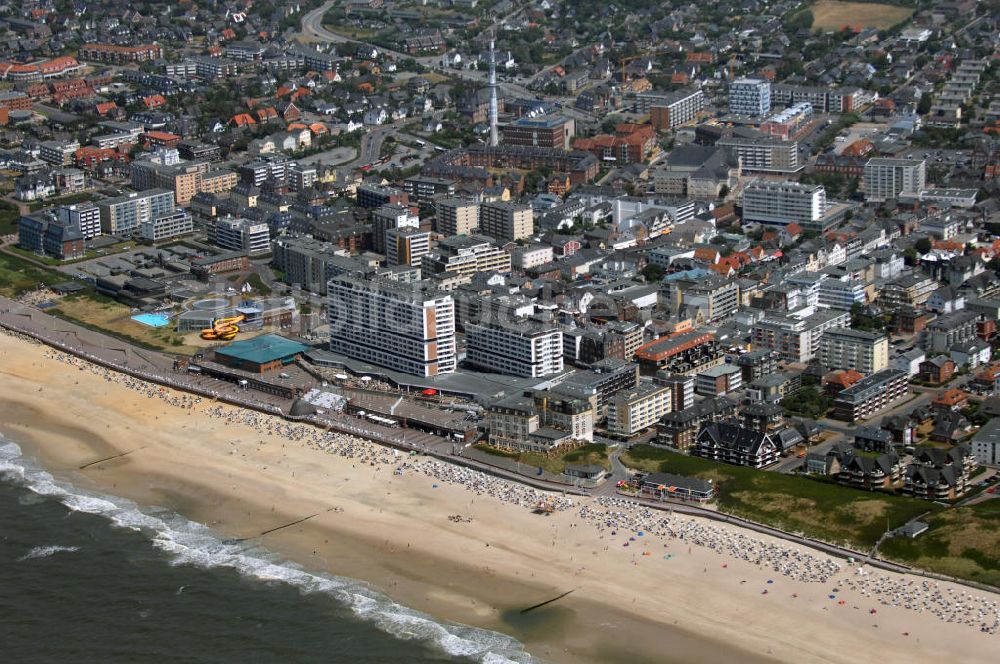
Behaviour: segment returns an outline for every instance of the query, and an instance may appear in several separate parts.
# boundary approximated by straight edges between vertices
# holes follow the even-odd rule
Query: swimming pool
[[[144,313],[130,317],[134,320],[145,325],[156,328],[167,326],[170,322],[168,316],[161,314]]]

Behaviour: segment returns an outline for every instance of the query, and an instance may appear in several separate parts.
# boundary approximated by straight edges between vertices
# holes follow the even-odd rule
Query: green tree
[[[933,247],[931,240],[925,237],[920,239],[915,243],[914,248],[921,254],[925,254],[931,251]]]

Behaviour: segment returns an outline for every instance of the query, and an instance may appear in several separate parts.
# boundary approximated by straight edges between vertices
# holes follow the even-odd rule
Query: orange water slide
[[[208,340],[220,340],[229,341],[234,339],[239,331],[238,323],[242,322],[245,318],[243,314],[233,317],[216,319],[213,323],[212,328],[203,329],[200,334],[201,338]]]

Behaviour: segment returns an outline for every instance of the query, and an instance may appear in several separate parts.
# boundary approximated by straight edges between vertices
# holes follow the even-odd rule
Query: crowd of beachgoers
[[[981,594],[931,580],[881,573],[856,564],[846,565],[820,553],[699,518],[649,508],[625,497],[576,498],[545,491],[469,468],[414,453],[409,454],[355,435],[322,429],[310,424],[289,422],[278,415],[211,402],[202,397],[168,389],[155,382],[120,373],[71,354],[48,348],[46,356],[172,406],[192,411],[204,403],[198,411],[230,425],[244,425],[264,435],[278,437],[351,460],[355,466],[368,467],[374,472],[385,470],[395,476],[418,475],[428,478],[436,489],[439,483],[459,486],[476,495],[543,512],[572,514],[571,527],[591,527],[608,550],[614,545],[633,557],[655,557],[668,560],[696,547],[716,552],[722,561],[718,568],[725,570],[734,559],[798,582],[829,584],[829,598],[834,605],[847,606],[847,599],[838,599],[843,588],[872,601],[876,605],[932,614],[943,621],[968,625],[994,635],[1000,627],[1000,612],[995,595]],[[460,514],[449,517],[456,522],[467,522],[468,517]],[[761,589],[762,594],[774,593],[773,586]],[[874,606],[866,608],[873,614],[878,611]],[[239,453],[237,443],[231,453]],[[864,608],[852,602],[854,609]]]

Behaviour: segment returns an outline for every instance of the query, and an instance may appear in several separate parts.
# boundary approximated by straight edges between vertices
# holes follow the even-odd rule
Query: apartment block
[[[652,427],[665,415],[671,411],[671,388],[652,384],[640,384],[636,389],[617,393],[608,402],[607,427],[608,431],[616,435],[625,436],[633,436]]]
[[[432,290],[426,290],[415,284],[403,284],[380,278],[370,279],[341,275],[330,280],[327,286],[331,352],[410,374],[428,376],[454,372],[456,363],[454,302],[451,296]]]
[[[753,329],[754,348],[765,348],[778,352],[784,361],[797,363],[807,363],[818,354],[823,333],[832,328],[844,328],[850,326],[850,314],[844,311],[832,310],[821,310],[809,316],[800,318],[775,314],[769,315],[755,325]]]
[[[864,168],[864,187],[866,200],[872,202],[882,202],[904,195],[918,196],[925,187],[926,183],[926,164],[924,160],[889,158],[873,158],[868,161]]]
[[[831,369],[851,369],[866,375],[880,371],[888,367],[888,340],[884,335],[847,328],[832,328],[822,333],[818,358],[822,366]]]
[[[88,202],[78,204],[61,206],[55,211],[60,221],[78,227],[84,239],[88,240],[101,235],[101,219],[100,210],[96,204]]]
[[[125,235],[137,231],[142,223],[151,219],[173,213],[175,207],[174,192],[163,189],[153,189],[148,191],[128,193],[122,196],[100,200],[98,204],[100,214],[102,233],[114,235]]]
[[[758,117],[766,115],[771,110],[771,85],[769,81],[761,79],[741,78],[730,83],[728,101],[730,113],[743,116]]]
[[[701,89],[685,89],[670,93],[647,92],[638,95],[638,112],[650,114],[651,121],[654,127],[659,130],[670,130],[693,121],[705,107],[705,97]]]
[[[437,232],[443,236],[470,235],[478,230],[480,211],[479,204],[461,199],[450,198],[437,201],[436,205],[437,219]]]
[[[814,226],[824,215],[827,209],[825,188],[820,185],[808,185],[795,182],[780,182],[757,180],[748,185],[744,190],[743,201],[743,217],[744,223],[750,222],[786,225],[793,222],[803,225]]]
[[[542,377],[563,372],[563,332],[558,328],[533,322],[511,322],[500,324],[466,324],[465,329],[468,361],[477,367],[508,375],[531,377]]]
[[[250,256],[265,255],[271,253],[269,226],[265,223],[243,218],[225,217],[216,220],[214,231],[215,244],[223,249],[234,252],[243,252]]]
[[[479,235],[449,237],[440,241],[430,253],[422,259],[421,268],[425,275],[451,272],[464,277],[470,277],[477,273],[494,271],[508,274],[511,270],[511,255],[493,243],[492,239]]]
[[[175,209],[173,212],[145,220],[139,225],[139,234],[142,239],[151,242],[157,242],[193,232],[194,226],[191,214],[181,209]]]
[[[429,253],[430,247],[430,232],[411,227],[398,227],[385,230],[385,252],[387,265],[392,266],[405,265],[413,267],[419,267],[423,257]]]
[[[502,241],[514,241],[529,237],[533,232],[533,211],[530,206],[507,202],[495,202],[491,203],[484,203],[480,208],[480,232]]]

